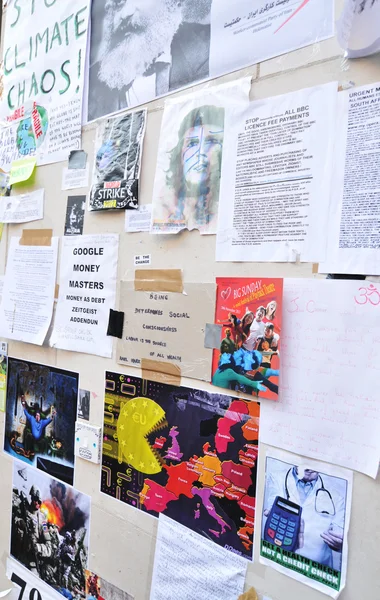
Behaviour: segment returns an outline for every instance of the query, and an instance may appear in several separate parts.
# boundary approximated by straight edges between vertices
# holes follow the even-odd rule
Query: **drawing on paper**
[[[169,158],[168,169],[163,177],[164,187],[153,205],[153,231],[175,233],[184,228],[192,229],[196,228],[205,233],[210,233],[216,230],[216,224],[218,211],[224,132],[224,108],[211,105],[205,105],[192,109],[179,124],[177,143],[174,147],[167,148],[167,153]]]

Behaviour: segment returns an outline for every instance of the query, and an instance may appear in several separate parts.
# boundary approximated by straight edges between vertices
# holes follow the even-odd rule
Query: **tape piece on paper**
[[[70,152],[70,153],[68,161],[68,169],[73,170],[82,170],[86,168],[87,158],[87,154],[85,151],[81,150],[74,150]]]
[[[20,183],[28,180],[31,176],[33,172],[36,165],[36,157],[30,158],[19,159],[21,160],[12,161],[10,173],[9,185]]]
[[[207,323],[205,326],[205,330],[204,347],[210,349],[218,349],[220,348],[222,329],[222,325],[215,324],[211,324]]]
[[[160,270],[148,269],[139,269],[135,271],[135,291],[162,292],[172,292],[183,293],[183,289],[182,271],[178,269]]]
[[[124,321],[124,312],[121,312],[110,309],[109,319],[107,331],[107,336],[116,337],[122,340]]]
[[[141,359],[142,378],[145,379],[171,385],[179,386],[181,382],[181,370],[179,366],[163,361],[156,361],[148,359]]]
[[[53,229],[24,229],[18,245],[27,246],[52,246],[52,241]]]
[[[241,595],[240,595],[238,600],[258,600],[258,596],[257,593],[254,588],[250,588],[248,591]]]

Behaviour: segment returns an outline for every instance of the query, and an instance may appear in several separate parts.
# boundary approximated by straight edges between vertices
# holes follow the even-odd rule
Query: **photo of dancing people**
[[[214,350],[212,372],[212,383],[216,386],[245,393],[253,396],[277,400],[280,368],[280,348],[282,313],[283,279],[217,278],[217,294],[215,324],[222,325],[220,348]]]

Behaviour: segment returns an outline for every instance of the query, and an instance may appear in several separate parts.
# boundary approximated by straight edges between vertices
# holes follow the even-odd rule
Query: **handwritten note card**
[[[378,394],[380,367],[380,285],[361,281],[303,280],[284,280],[281,385],[279,403],[262,403],[261,441],[307,456],[320,459],[359,471],[376,478],[380,456],[380,404]]]
[[[166,292],[153,292],[135,291],[134,282],[120,281],[120,310],[125,313],[123,337],[117,344],[117,359],[119,363],[128,366],[140,367],[143,359],[172,364],[180,368],[182,376],[209,381],[211,372],[212,350],[204,347],[205,324],[213,322],[215,310],[215,283],[196,284],[186,283],[186,293]]]
[[[243,591],[247,566],[248,562],[236,555],[227,551],[189,529],[181,525],[160,513],[154,563],[152,584],[150,600],[193,600],[197,598],[204,598],[208,600],[236,600]]]

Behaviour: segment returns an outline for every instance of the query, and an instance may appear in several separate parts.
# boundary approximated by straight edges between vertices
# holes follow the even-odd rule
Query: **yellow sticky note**
[[[36,165],[36,157],[30,157],[23,159],[17,160],[12,162],[11,167],[10,175],[10,179],[9,183],[10,185],[28,180],[31,176],[33,172]]]

